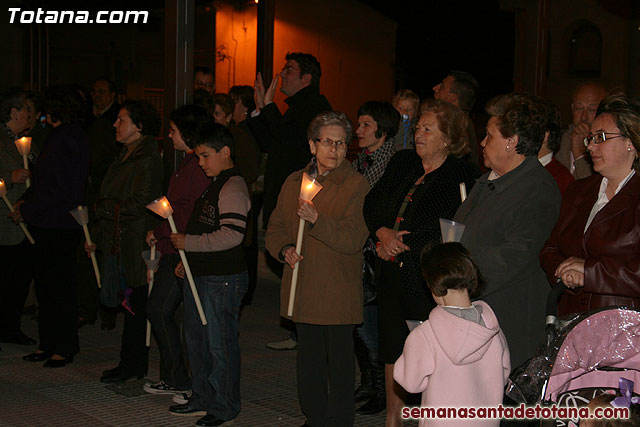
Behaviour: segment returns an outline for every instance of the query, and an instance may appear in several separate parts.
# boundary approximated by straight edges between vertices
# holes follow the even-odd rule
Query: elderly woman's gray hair
[[[307,133],[307,137],[310,141],[319,138],[320,131],[321,127],[335,125],[342,127],[345,131],[346,137],[345,143],[347,147],[350,144],[352,136],[352,125],[345,113],[334,111],[326,111],[318,114],[310,123]]]

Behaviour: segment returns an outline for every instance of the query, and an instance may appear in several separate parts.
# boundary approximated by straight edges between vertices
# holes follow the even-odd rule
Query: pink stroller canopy
[[[623,377],[635,382],[634,393],[640,393],[640,312],[622,308],[616,308],[597,312],[581,321],[568,333],[558,351],[549,380],[544,399],[556,401],[559,393],[589,387],[598,387],[617,388],[619,379]],[[611,371],[601,370],[606,367],[611,368],[627,369],[624,371],[617,370]]]

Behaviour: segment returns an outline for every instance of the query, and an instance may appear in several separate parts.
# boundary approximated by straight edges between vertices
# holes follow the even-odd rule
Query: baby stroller
[[[559,297],[566,288],[560,282],[552,290],[547,301],[547,346],[539,355],[531,359],[513,372],[507,385],[507,396],[518,403],[533,405],[539,403],[543,406],[554,404],[558,407],[585,407],[592,398],[607,390],[618,390],[619,378],[625,378],[634,382],[634,394],[640,393],[640,310],[623,307],[607,307],[561,320],[557,320],[557,302]],[[540,423],[544,426],[577,426],[579,419],[570,419],[544,420]]]

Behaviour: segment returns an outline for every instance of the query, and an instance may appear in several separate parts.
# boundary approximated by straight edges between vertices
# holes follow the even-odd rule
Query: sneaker
[[[273,350],[283,351],[284,350],[292,350],[296,349],[297,345],[297,342],[290,338],[287,338],[286,340],[274,342],[270,342],[266,344],[266,347]]]
[[[187,392],[179,393],[175,393],[172,399],[172,401],[176,403],[177,404],[185,404],[189,402],[189,400],[192,396],[192,392],[190,391],[185,391]]]
[[[169,385],[163,381],[160,381],[156,383],[151,383],[149,382],[144,384],[143,388],[146,393],[155,394],[168,394],[183,393],[189,390],[181,390],[173,387]]]

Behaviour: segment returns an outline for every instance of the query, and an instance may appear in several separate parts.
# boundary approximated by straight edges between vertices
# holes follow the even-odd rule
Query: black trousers
[[[355,325],[315,325],[300,323],[296,323],[296,328],[298,335],[297,358],[297,379],[298,395],[301,407],[306,419],[307,424],[313,427],[332,427],[353,426],[355,414],[354,404],[355,370],[353,334]]]
[[[164,381],[171,386],[181,390],[187,390],[191,388],[191,382],[186,367],[179,325],[176,319],[176,312],[183,302],[182,287],[183,281],[175,275],[174,270],[180,260],[178,253],[162,254],[158,270],[155,275],[154,284],[147,303],[147,313],[160,354],[160,380]]]
[[[33,272],[34,258],[33,260],[34,247],[25,238],[20,244],[14,245],[0,245],[0,336],[9,337],[20,330],[20,320],[31,281],[33,277]]]
[[[145,344],[146,334],[146,307],[147,301],[148,285],[132,288],[129,301],[133,314],[129,310],[123,309],[124,317],[124,323],[121,341],[120,361],[119,366],[121,370],[130,373],[141,376],[146,375],[148,366],[148,349]]]
[[[66,356],[76,355],[79,351],[77,321],[75,261],[77,247],[83,238],[81,229],[73,230],[64,230],[44,229],[32,226],[30,230],[36,242],[33,263],[36,294],[39,302],[39,350]]]

